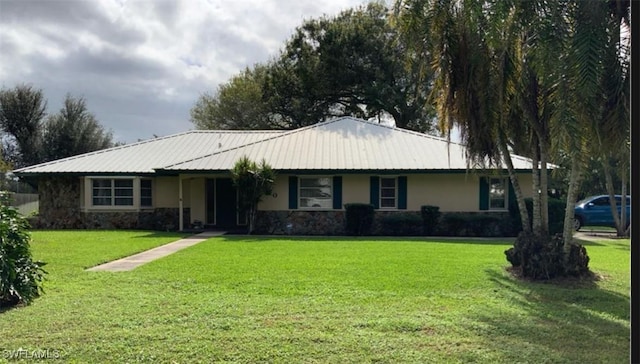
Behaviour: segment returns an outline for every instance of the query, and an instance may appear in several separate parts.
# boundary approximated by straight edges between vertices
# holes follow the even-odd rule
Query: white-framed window
[[[113,202],[113,193],[112,184],[113,180],[109,179],[92,179],[92,205],[97,206],[111,206]]]
[[[153,205],[152,183],[152,179],[140,179],[140,207],[152,207]]]
[[[133,191],[134,188],[133,179],[113,179],[101,178],[92,180],[92,206],[133,206],[134,202]]]
[[[397,203],[398,191],[397,189],[398,185],[396,177],[380,177],[380,208],[397,208]]]
[[[133,177],[116,177],[97,176],[84,178],[83,199],[85,209],[108,210],[124,210],[129,211],[133,209],[147,209],[153,207],[153,179],[149,178]]]
[[[507,194],[508,178],[490,178],[489,183],[489,210],[503,210],[508,208],[508,192]]]
[[[299,208],[320,209],[331,209],[333,206],[333,190],[332,177],[299,177]]]

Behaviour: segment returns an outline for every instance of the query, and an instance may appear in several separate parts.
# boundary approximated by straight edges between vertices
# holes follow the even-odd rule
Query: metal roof
[[[15,174],[24,175],[56,173],[95,174],[103,173],[142,174],[159,172],[172,173],[204,171],[226,171],[231,169],[239,158],[245,156],[256,161],[264,160],[276,170],[327,171],[351,171],[370,170],[391,171],[468,170],[464,146],[437,137],[348,117],[343,117],[307,127],[289,131],[192,131],[80,155],[16,170]],[[512,156],[514,168],[520,170],[531,169],[531,160],[518,156]]]
[[[113,173],[136,174],[155,173],[155,169],[163,166],[188,160],[249,143],[283,133],[285,131],[213,131],[195,130],[111,148],[61,159],[23,168],[13,172],[19,175],[36,174],[60,173],[115,174]]]
[[[348,117],[345,117],[295,130],[252,143],[180,163],[169,165],[160,169],[168,171],[207,171],[231,169],[237,160],[243,156],[258,161],[264,159],[274,170],[340,170],[353,171],[362,170],[401,171],[452,170],[464,170],[468,169],[464,146],[449,142],[445,139]],[[512,159],[515,169],[531,169],[531,163],[529,159],[514,155]]]

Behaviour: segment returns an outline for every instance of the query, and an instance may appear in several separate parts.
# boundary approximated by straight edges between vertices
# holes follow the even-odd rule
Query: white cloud
[[[320,2],[313,0],[234,0],[131,1],[123,0],[82,1],[78,0],[0,0],[0,87],[11,88],[23,82],[43,90],[48,100],[50,113],[58,112],[66,93],[85,97],[89,108],[104,125],[112,130],[117,140],[127,142],[149,138],[153,135],[166,135],[190,129],[189,110],[201,93],[215,90],[218,85],[247,66],[267,61],[278,53],[284,42],[305,19],[334,14],[349,7],[365,4],[364,0],[329,0]]]

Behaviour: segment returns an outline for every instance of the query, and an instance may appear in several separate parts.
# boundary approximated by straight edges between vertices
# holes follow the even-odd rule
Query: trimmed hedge
[[[420,215],[409,213],[393,213],[395,214],[383,215],[380,219],[380,228],[377,235],[394,236],[421,236],[423,221]]]
[[[443,215],[436,230],[438,235],[449,236],[485,237],[492,237],[505,236],[503,227],[504,223],[501,217],[489,214],[459,213],[448,213]]]
[[[423,235],[429,236],[434,234],[435,230],[439,223],[441,214],[438,206],[423,205],[425,206],[421,206],[421,214],[423,225],[422,224],[423,231]]]
[[[372,204],[354,203],[345,204],[345,230],[348,235],[360,236],[365,235],[371,235],[374,217],[374,207]]]
[[[549,197],[548,200],[549,226],[549,235],[561,234],[563,230],[566,201]],[[509,205],[509,212],[512,222],[512,228],[514,235],[522,231],[522,228],[520,220],[520,213],[516,201],[511,201]],[[525,198],[525,204],[530,217],[532,216],[533,210],[533,202],[532,198]],[[530,222],[532,224],[532,218]]]

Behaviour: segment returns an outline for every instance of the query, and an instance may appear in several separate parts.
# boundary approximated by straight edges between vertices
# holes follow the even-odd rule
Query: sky
[[[202,92],[214,93],[219,85],[245,68],[267,61],[278,55],[285,42],[303,21],[325,15],[337,15],[341,10],[366,4],[366,0],[68,0],[0,0],[0,88],[10,89],[20,84],[26,84],[42,90],[47,102],[47,113],[53,114],[59,111],[67,94],[85,98],[88,109],[106,129],[113,133],[114,141],[128,143],[195,129],[188,113]]]

